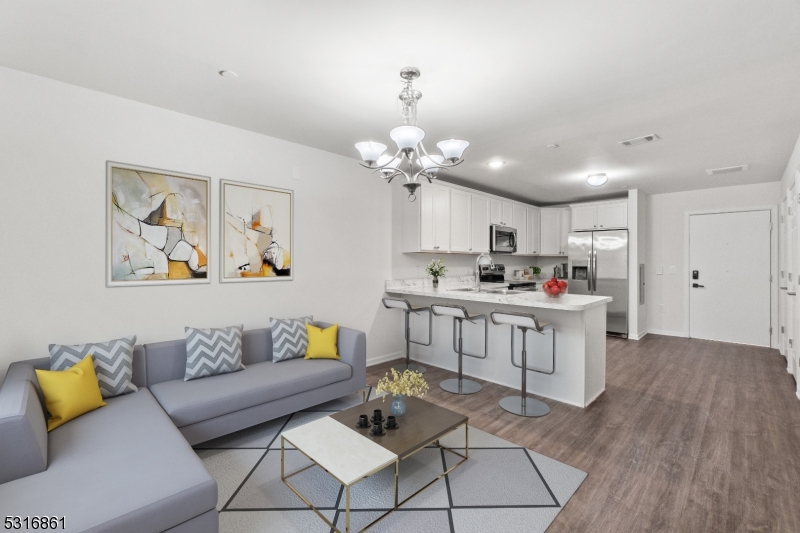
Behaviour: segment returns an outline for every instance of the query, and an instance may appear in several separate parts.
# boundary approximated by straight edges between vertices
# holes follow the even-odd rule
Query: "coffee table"
[[[362,404],[284,432],[281,436],[281,478],[286,485],[327,524],[338,533],[351,533],[350,518],[351,488],[359,482],[394,464],[394,507],[366,526],[361,531],[367,530],[424,490],[465,462],[469,458],[468,417],[414,397],[406,398],[408,409],[406,414],[398,419],[399,429],[387,430],[384,436],[371,436],[368,428],[360,428],[355,425],[360,414],[372,415],[374,409],[381,409],[388,416],[391,397],[387,397],[385,402],[380,398]],[[345,487],[345,532],[338,529],[288,481],[291,477],[318,465]],[[400,462],[432,444],[458,456],[461,460],[405,499],[399,502],[398,486]],[[285,446],[287,442],[311,460],[312,464],[290,474],[285,473]],[[441,445],[438,440],[464,426],[466,439],[464,454]]]

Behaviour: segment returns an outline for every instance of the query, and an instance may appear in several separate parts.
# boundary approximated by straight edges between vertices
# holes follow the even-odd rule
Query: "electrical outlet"
[[[671,275],[675,275],[676,273],[676,266],[670,266],[669,268],[669,272]]]
[[[660,304],[659,307],[660,312],[665,312],[665,304]]]
[[[663,275],[663,266],[659,265],[656,268],[656,274],[659,275]]]

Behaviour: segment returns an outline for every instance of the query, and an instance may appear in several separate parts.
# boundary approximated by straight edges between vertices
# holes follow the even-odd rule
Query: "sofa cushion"
[[[187,355],[185,339],[144,344],[144,354],[146,373],[146,385],[149,387],[157,383],[179,379],[183,379],[185,375]],[[269,327],[253,330],[245,330],[242,336],[242,363],[246,366],[257,363],[272,360],[272,345]],[[136,362],[134,358],[134,369]]]
[[[99,343],[89,343],[71,346],[51,344],[49,350],[51,363],[50,370],[57,371],[63,371],[77,364],[88,355],[92,355],[93,362],[103,398],[108,398],[139,390],[132,382],[133,376],[133,352],[136,341],[136,335],[127,337]]]
[[[161,532],[214,509],[217,502],[217,485],[199,459],[146,388],[137,393],[108,399],[107,406],[80,417],[49,433],[49,463],[46,471],[0,485],[0,516],[66,516],[67,531],[80,531],[126,533],[151,533]]]
[[[243,325],[222,328],[202,329],[186,327],[185,332],[187,359],[184,381],[239,371],[245,368],[242,364],[242,339]]]
[[[0,485],[7,482],[44,471],[47,467],[48,439],[45,417],[39,398],[32,382],[26,379],[10,379],[11,373],[0,390]],[[19,369],[17,373],[22,374],[24,369]]]
[[[151,391],[178,428],[307,391],[351,378],[352,368],[342,361],[293,359],[279,364],[261,363],[250,365],[244,371],[190,381],[176,380],[156,384],[151,387]]]
[[[312,315],[295,319],[280,319],[270,318],[270,322],[271,336],[273,348],[273,355],[272,359],[275,363],[297,358],[301,358],[305,356],[308,344],[308,339],[306,325],[313,321]]]

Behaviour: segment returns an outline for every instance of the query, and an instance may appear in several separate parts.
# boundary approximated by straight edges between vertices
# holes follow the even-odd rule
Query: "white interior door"
[[[771,288],[770,283],[771,263],[770,210],[691,215],[689,225],[690,337],[770,347],[771,307]]]

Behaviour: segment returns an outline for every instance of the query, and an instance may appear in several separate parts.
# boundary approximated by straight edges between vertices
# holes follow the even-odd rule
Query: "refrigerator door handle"
[[[588,264],[587,283],[587,288],[590,294],[593,292],[592,282],[593,274],[593,263],[591,250],[588,255],[588,259],[587,266]]]
[[[597,279],[597,251],[593,251],[592,277],[592,292],[596,291]]]

